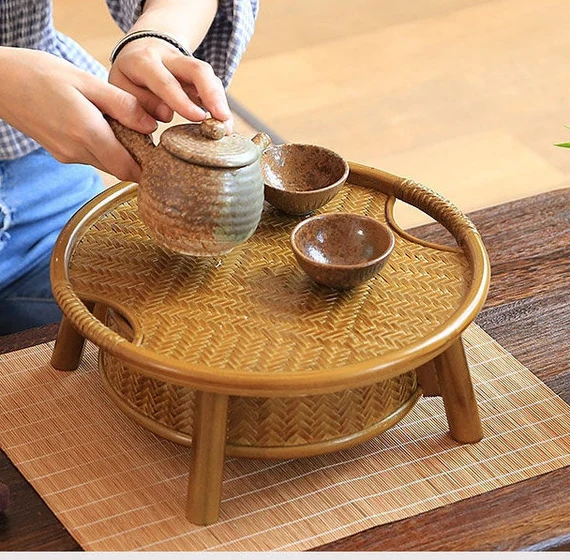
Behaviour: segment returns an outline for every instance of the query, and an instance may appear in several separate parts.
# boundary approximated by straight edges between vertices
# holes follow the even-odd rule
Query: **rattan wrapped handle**
[[[379,191],[409,204],[424,212],[446,228],[461,247],[465,249],[467,245],[473,245],[467,253],[475,252],[482,255],[486,254],[481,237],[472,221],[451,202],[440,194],[420,183],[408,178],[403,178],[385,171],[376,169],[359,163],[350,162],[350,174],[347,181]]]
[[[350,173],[347,182],[352,182],[384,193],[409,204],[424,212],[446,228],[453,236],[459,245],[463,246],[469,238],[477,245],[481,245],[481,237],[472,221],[449,200],[430,188],[409,178],[403,178],[385,171],[376,169],[359,163],[350,162]]]
[[[110,352],[114,352],[118,346],[131,343],[124,338],[105,325],[95,317],[93,315],[82,300],[77,296],[69,282],[54,282],[52,288],[54,296],[65,316],[79,333],[86,338],[93,341],[97,341],[98,346]]]
[[[430,188],[411,179],[401,179],[393,185],[393,194],[399,199],[418,208],[444,226],[453,236],[460,245],[464,244],[466,237],[479,234],[473,222],[450,201]]]

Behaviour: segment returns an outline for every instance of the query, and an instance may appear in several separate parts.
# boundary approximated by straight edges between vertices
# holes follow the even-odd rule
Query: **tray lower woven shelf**
[[[319,454],[345,448],[378,435],[398,422],[412,407],[420,396],[414,371],[367,387],[320,395],[283,398],[264,398],[230,397],[228,414],[228,434],[226,451],[228,455],[256,458],[291,458]],[[194,411],[194,391],[186,388],[147,377],[132,370],[112,356],[100,351],[100,369],[107,392],[114,401],[128,416],[155,433],[177,443],[191,446]]]

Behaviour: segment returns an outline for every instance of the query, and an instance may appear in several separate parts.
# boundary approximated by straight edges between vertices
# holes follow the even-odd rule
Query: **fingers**
[[[141,170],[137,163],[133,159],[126,149],[116,140],[116,144],[108,137],[109,142],[101,142],[87,150],[86,154],[90,164],[105,172],[114,176],[121,180],[137,182],[140,180]]]
[[[185,92],[192,101],[197,105],[203,107],[204,104],[194,85],[192,84],[188,84],[182,86]],[[224,123],[228,134],[231,134],[234,130],[234,120],[233,115],[230,111],[230,118],[226,119],[222,116],[218,116],[214,118],[216,118]]]
[[[111,84],[97,80],[89,80],[82,85],[80,93],[86,97],[91,103],[85,110],[91,114],[84,118],[84,123],[88,123],[88,132],[80,141],[83,146],[83,161],[113,175],[122,180],[139,181],[141,169],[122,144],[118,141],[102,114],[107,114],[128,127],[143,134],[151,134],[157,127],[157,122],[143,107],[137,98],[130,93]]]
[[[63,163],[80,163],[93,166],[122,180],[137,182],[140,180],[141,170],[124,147],[115,139],[107,137],[103,143],[98,144],[100,136],[94,135],[88,145],[80,146],[76,143],[72,152],[62,149],[57,146],[51,147],[50,151],[57,160]],[[110,147],[105,148],[107,142],[111,142]],[[113,145],[116,140],[117,145]]]
[[[107,83],[63,60],[50,54],[19,48],[16,56],[10,60],[13,71],[9,80],[0,81],[0,94],[5,86],[13,98],[9,105],[10,111],[6,111],[11,124],[38,142],[59,160],[65,163],[91,164],[122,179],[138,181],[140,169],[130,155],[115,137],[102,112],[109,114],[127,126],[147,135],[156,129],[157,123],[143,108],[133,95]]]
[[[123,74],[113,68],[110,73],[109,78],[110,83],[130,93],[135,96],[146,111],[157,120],[163,122],[170,122],[174,115],[173,110],[153,92],[145,88],[134,83]]]
[[[173,119],[174,114],[173,110],[156,95],[151,91],[133,84],[124,79],[125,84],[116,83],[115,85],[134,95],[145,110],[148,113],[155,119],[162,122],[168,122]]]
[[[141,174],[141,169],[123,145],[117,139],[106,120],[101,115],[101,119],[93,129],[91,135],[91,140],[86,147],[91,155],[98,163],[94,164],[100,169],[109,173],[122,180],[138,182]]]
[[[233,118],[227,101],[227,97],[221,80],[216,76],[211,66],[204,62],[192,57],[177,57],[167,62],[168,69],[180,84],[190,83],[194,88],[200,100],[203,107],[215,118],[222,121],[226,121]]]
[[[134,116],[127,112],[123,112],[105,108],[107,103],[113,103],[108,101],[98,105],[94,99],[90,99],[91,103],[85,104],[83,111],[83,129],[75,133],[82,136],[70,144],[81,149],[83,153],[81,158],[75,160],[90,164],[122,180],[139,181],[141,169],[123,145],[119,142],[102,113],[109,114],[130,128],[135,129],[134,124],[142,110],[139,105],[138,110],[133,110]],[[128,107],[132,110],[132,106],[129,100]],[[139,130],[144,134],[150,131]],[[155,122],[152,128],[157,127]]]
[[[172,110],[191,121],[200,121],[207,117],[207,111],[215,118],[225,122],[230,132],[233,126],[233,120],[223,85],[209,64],[196,58],[173,53],[170,48],[160,49],[155,47],[151,49],[142,45],[135,46],[124,50],[117,59],[111,71],[110,78],[112,82],[134,93],[151,114],[158,117],[156,99],[160,100]],[[146,90],[156,97],[140,96],[141,90]]]
[[[185,93],[176,77],[161,61],[154,65],[152,72],[148,73],[146,79],[146,85],[155,95],[161,99],[173,110],[187,119],[193,121],[200,121],[206,119],[206,114],[205,110],[192,101]]]
[[[141,169],[132,158],[125,148],[119,144],[120,148],[118,147],[113,151],[109,153],[109,158],[103,154],[103,161],[100,160],[92,153],[93,161],[92,165],[103,171],[112,175],[124,181],[140,182]]]
[[[82,89],[81,93],[84,95],[104,113],[109,115],[128,127],[143,134],[149,134],[156,130],[158,125],[156,121],[143,107],[143,106],[135,96],[119,87],[97,80],[96,82],[88,82]]]

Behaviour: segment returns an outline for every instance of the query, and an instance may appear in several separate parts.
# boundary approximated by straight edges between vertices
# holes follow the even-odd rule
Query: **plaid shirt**
[[[71,39],[53,28],[52,0],[0,0],[0,45],[40,50],[56,55],[72,63],[78,67],[107,80],[107,70],[81,47]],[[255,19],[259,8],[258,0],[219,0],[218,12],[206,37],[194,54],[198,58],[205,60],[211,64],[216,74],[227,88],[254,30]],[[37,149],[39,144],[0,119],[0,160],[9,160],[19,158]],[[130,29],[140,15],[144,0],[106,0],[111,15],[122,30],[126,32]]]

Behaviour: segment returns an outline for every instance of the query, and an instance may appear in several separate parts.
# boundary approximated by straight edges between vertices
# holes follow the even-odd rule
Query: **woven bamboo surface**
[[[3,449],[79,543],[90,551],[129,550],[304,550],[374,526],[413,515],[568,465],[570,461],[570,407],[476,325],[471,325],[464,337],[485,433],[483,441],[473,445],[459,445],[445,435],[446,421],[441,398],[422,399],[399,424],[368,443],[328,455],[286,461],[226,460],[221,521],[207,527],[193,526],[184,517],[189,449],[157,437],[123,415],[103,392],[96,366],[96,348],[90,344],[78,371],[61,373],[48,366],[53,344],[49,343],[4,355],[0,358],[0,442]]]

